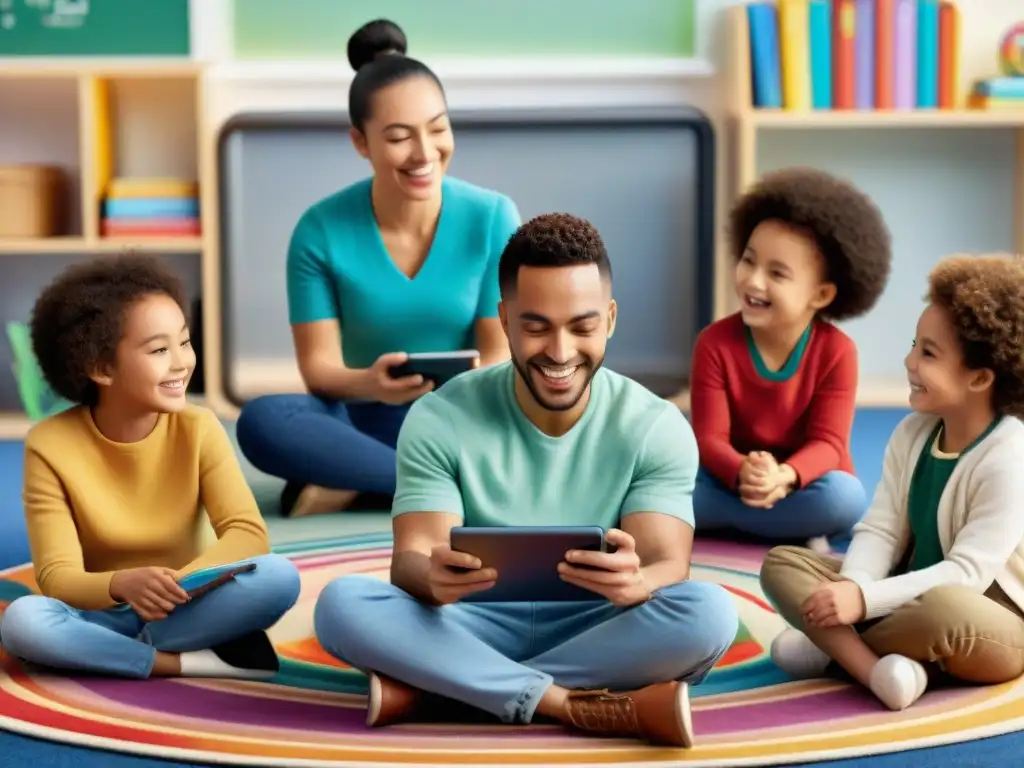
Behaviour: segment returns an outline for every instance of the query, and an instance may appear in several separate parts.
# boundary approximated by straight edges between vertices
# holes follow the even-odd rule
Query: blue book
[[[199,204],[197,199],[193,198],[115,198],[103,200],[103,217],[112,219],[151,218],[155,219],[176,218],[195,218],[199,216]]]
[[[750,35],[751,73],[754,106],[761,108],[782,108],[781,68],[778,19],[775,3],[765,2],[754,2],[747,6]]]
[[[917,108],[938,108],[938,98],[939,24],[939,0],[919,0],[918,8],[917,77]]]
[[[832,106],[832,39],[831,4],[826,0],[811,0],[809,8],[810,54],[811,65],[812,105],[814,109],[829,110]]]
[[[979,95],[999,99],[1024,99],[1024,77],[999,77],[976,83],[975,92]]]

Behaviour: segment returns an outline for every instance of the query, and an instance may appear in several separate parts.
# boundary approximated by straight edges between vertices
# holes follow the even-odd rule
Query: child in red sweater
[[[740,200],[731,214],[731,247],[736,260],[734,279],[741,310],[708,326],[698,337],[692,361],[691,416],[702,460],[693,499],[697,530],[732,529],[772,540],[807,540],[814,549],[827,549],[827,536],[849,531],[866,510],[866,494],[855,474],[849,448],[858,376],[856,344],[831,322],[858,317],[872,308],[886,286],[891,266],[891,238],[878,208],[861,192],[842,180],[812,169],[796,168],[769,174]]]

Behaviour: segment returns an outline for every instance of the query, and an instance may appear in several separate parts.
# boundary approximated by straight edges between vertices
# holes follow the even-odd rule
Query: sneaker
[[[420,709],[424,698],[422,691],[377,673],[369,672],[368,677],[369,688],[366,725],[370,727],[381,727],[412,719]]]
[[[255,631],[236,639],[216,646],[210,649],[222,662],[237,669],[249,672],[253,677],[270,678],[280,671],[280,660],[266,631]]]
[[[650,686],[634,691],[613,694],[606,690],[570,692],[566,705],[566,720],[575,728],[598,735],[613,737],[632,737],[660,745],[689,748],[693,745],[693,731],[688,684],[680,682],[670,682]]]
[[[773,640],[770,651],[771,659],[782,671],[796,679],[809,679],[823,676],[830,662],[830,657],[815,645],[804,633],[788,627]]]
[[[280,667],[279,659],[267,634],[262,631],[257,631],[207,649],[180,653],[180,673],[183,678],[210,678],[233,679],[252,681],[264,681],[272,679],[279,671]]]

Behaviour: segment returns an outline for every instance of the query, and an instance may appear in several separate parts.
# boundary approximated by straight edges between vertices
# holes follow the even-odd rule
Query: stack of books
[[[757,108],[779,108],[791,111],[820,110],[882,110],[953,109],[959,106],[958,83],[961,20],[958,7],[950,0],[777,0],[748,3],[747,12],[749,21],[753,106]]]
[[[1024,110],[1024,76],[1017,77],[1002,77],[979,81],[974,84],[969,100],[969,106],[974,109],[991,110]]]
[[[195,237],[201,234],[198,188],[196,181],[171,179],[116,178],[111,181],[106,190],[102,202],[100,230],[103,237],[158,237],[162,238],[183,237]]]

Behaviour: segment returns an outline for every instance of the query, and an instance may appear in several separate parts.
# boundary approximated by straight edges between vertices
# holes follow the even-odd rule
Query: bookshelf
[[[944,110],[827,110],[791,111],[753,107],[747,7],[743,4],[727,8],[729,49],[726,76],[729,80],[727,109],[731,144],[733,151],[729,196],[738,196],[755,183],[758,177],[758,155],[760,140],[767,131],[845,130],[972,129],[1000,128],[1013,131],[1014,217],[1013,247],[1016,252],[1024,254],[1024,110],[972,110],[961,107]],[[907,391],[905,378],[894,379],[862,379],[858,394],[858,405],[871,407],[907,407]],[[739,309],[731,285],[732,263],[725,240],[720,238],[716,252],[715,316],[719,318]]]
[[[119,254],[130,250],[202,259],[206,247],[203,235],[158,235],[104,236],[101,209],[107,185],[113,177],[201,179],[200,129],[203,75],[199,66],[184,59],[25,57],[0,60],[0,166],[29,163],[60,166],[66,181],[58,214],[60,229],[53,237],[0,237],[0,271],[14,259],[50,260],[42,267],[46,272],[90,255]],[[21,410],[0,410],[0,439],[21,439],[32,424]],[[8,308],[2,322],[28,320],[17,310]],[[12,376],[6,369],[0,375]]]

